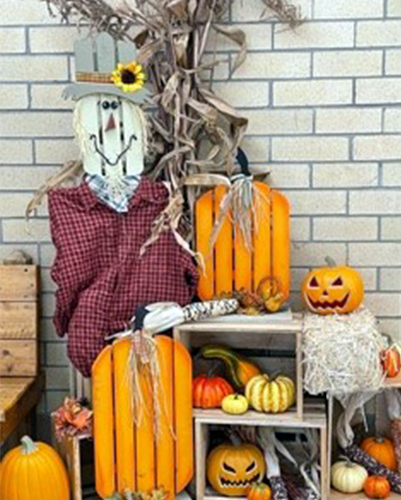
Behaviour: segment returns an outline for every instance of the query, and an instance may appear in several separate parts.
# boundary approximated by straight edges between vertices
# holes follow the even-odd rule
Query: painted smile
[[[343,308],[346,304],[349,298],[349,292],[342,300],[324,301],[313,301],[308,295],[307,297],[310,304],[314,309],[324,309],[322,310],[328,309]]]
[[[127,145],[116,158],[116,160],[115,161],[111,161],[100,149],[98,144],[96,135],[91,133],[90,138],[90,139],[93,143],[94,148],[97,153],[102,157],[107,164],[111,166],[115,166],[119,163],[122,158],[128,151],[131,147],[133,142],[137,140],[137,136],[134,134],[132,134]]]
[[[257,473],[256,475],[249,479],[240,480],[236,481],[237,480],[231,480],[221,477],[220,478],[220,484],[223,488],[226,487],[238,487],[243,488],[251,485],[251,483],[258,482],[260,481],[260,473]]]

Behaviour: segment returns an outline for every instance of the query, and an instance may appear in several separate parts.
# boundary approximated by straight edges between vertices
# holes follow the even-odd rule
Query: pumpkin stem
[[[37,446],[30,437],[26,435],[21,438],[22,452],[23,454],[27,455],[32,453],[36,451],[37,450]]]
[[[326,256],[325,259],[325,261],[329,267],[336,267],[337,265],[336,261],[331,257],[330,256]]]

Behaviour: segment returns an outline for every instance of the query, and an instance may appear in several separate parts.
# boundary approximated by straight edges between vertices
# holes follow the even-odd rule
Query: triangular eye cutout
[[[224,462],[223,463],[222,465],[224,470],[231,473],[236,473],[236,472],[235,468],[231,467],[231,466]]]
[[[315,276],[313,276],[309,283],[309,287],[314,288],[318,288],[319,286],[319,284]]]
[[[331,286],[343,286],[343,281],[341,277],[338,277],[332,284]]]

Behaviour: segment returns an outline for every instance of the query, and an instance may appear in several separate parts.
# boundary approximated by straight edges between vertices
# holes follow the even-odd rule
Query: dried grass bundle
[[[376,319],[368,309],[362,308],[354,313],[347,315],[319,316],[310,314],[306,316],[304,327],[304,354],[305,372],[304,381],[306,390],[313,395],[328,392],[334,395],[341,395],[364,391],[377,391],[383,386],[383,372],[380,361],[380,354],[386,345],[386,340],[378,331],[376,327]]]

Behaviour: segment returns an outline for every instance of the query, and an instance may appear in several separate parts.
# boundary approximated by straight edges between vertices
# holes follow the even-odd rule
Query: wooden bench
[[[21,424],[27,420],[32,411],[39,402],[45,382],[44,372],[39,374],[38,367],[38,269],[36,265],[0,265],[0,442],[2,443],[18,429]]]

